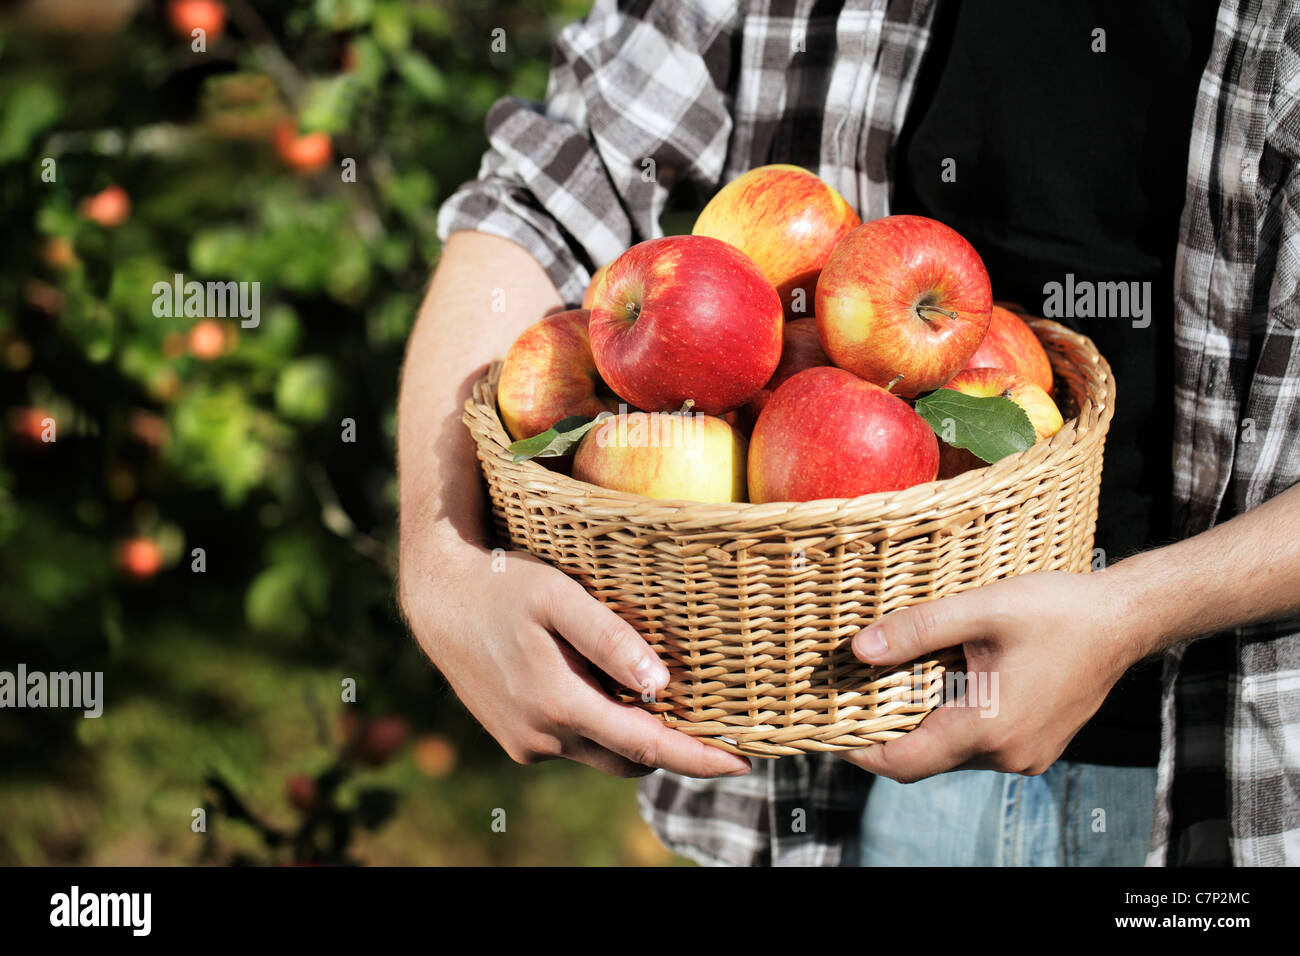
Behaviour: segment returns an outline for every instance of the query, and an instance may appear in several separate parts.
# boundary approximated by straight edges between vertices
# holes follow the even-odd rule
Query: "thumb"
[[[892,612],[857,633],[852,640],[853,653],[868,664],[887,666],[902,664],[927,654],[959,645],[969,640],[990,635],[987,618],[989,600],[978,589],[926,602]]]
[[[938,708],[927,716],[916,729],[888,742],[837,754],[842,758],[869,772],[905,783],[914,782],[937,774],[964,767],[977,753],[977,722],[974,709],[961,707],[955,702]]]
[[[657,692],[670,682],[669,672],[656,653],[636,630],[613,611],[585,591],[577,582],[565,577],[546,594],[542,612],[543,624],[569,642],[577,652],[614,679],[635,690]]]

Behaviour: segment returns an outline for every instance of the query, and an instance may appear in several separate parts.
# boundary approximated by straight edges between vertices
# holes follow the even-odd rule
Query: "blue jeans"
[[[977,770],[950,772],[905,786],[883,778],[874,779],[863,814],[859,863],[865,866],[1140,866],[1144,863],[1152,827],[1156,769],[1113,767],[1058,761],[1041,776],[1031,777]]]

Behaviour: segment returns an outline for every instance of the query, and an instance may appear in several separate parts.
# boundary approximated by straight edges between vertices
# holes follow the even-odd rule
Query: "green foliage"
[[[1004,396],[971,396],[949,388],[940,388],[919,398],[915,405],[916,410],[934,430],[941,440],[957,448],[967,449],[985,462],[995,462],[1009,455],[1025,451],[1035,443],[1035,430],[1023,408]]]
[[[485,109],[501,95],[542,96],[554,30],[586,12],[587,0],[543,0],[523,6],[499,0],[270,0],[230,6],[225,32],[198,54],[166,24],[164,2],[141,4],[130,20],[87,3],[78,22],[48,15],[49,3],[7,15],[0,39],[0,217],[6,225],[0,283],[0,668],[104,670],[105,717],[87,722],[63,712],[0,712],[0,862],[194,860],[188,816],[213,772],[261,809],[282,810],[285,771],[319,772],[331,756],[316,725],[337,710],[340,680],[356,679],[361,710],[401,712],[418,732],[436,729],[462,748],[457,777],[430,779],[399,760],[383,785],[421,793],[388,820],[374,789],[363,815],[379,829],[369,849],[374,860],[449,862],[539,858],[614,861],[626,855],[621,830],[633,813],[627,785],[602,780],[598,805],[570,804],[561,815],[569,844],[554,845],[553,815],[521,810],[513,852],[489,832],[480,798],[504,805],[528,785],[443,688],[397,620],[391,576],[396,536],[392,433],[400,358],[437,250],[436,205],[478,169]],[[259,321],[160,309],[157,285],[185,281],[259,283]],[[328,134],[332,156],[317,172],[291,168],[275,149],[280,125],[289,134]],[[87,217],[83,201],[112,185],[124,189],[131,207],[123,222],[103,224]],[[162,567],[136,576],[118,565],[121,543],[135,537],[155,542]],[[536,777],[572,802],[573,767]],[[32,438],[30,420],[56,419],[57,442]],[[490,51],[490,32],[501,26],[510,38],[505,54]],[[409,807],[439,807],[437,822],[415,810],[418,827],[403,822]],[[355,441],[341,440],[342,419],[355,421]],[[344,181],[343,160],[355,160],[355,181]],[[462,833],[473,819],[482,848]],[[406,850],[384,849],[390,831]]]
[[[575,453],[582,440],[590,430],[613,415],[608,412],[603,412],[596,416],[572,416],[562,419],[543,432],[513,442],[508,446],[515,462],[530,460],[535,457],[557,457]]]
[[[0,162],[11,162],[22,158],[28,151],[34,138],[57,120],[62,108],[61,100],[54,90],[45,85],[33,82],[16,85],[8,93],[0,110]]]
[[[287,428],[270,413],[260,407],[235,383],[215,387],[207,386],[186,390],[172,403],[172,438],[167,447],[167,459],[182,477],[197,486],[217,487],[225,504],[236,505],[244,501],[250,492],[275,475],[272,467],[277,443],[287,440]]]

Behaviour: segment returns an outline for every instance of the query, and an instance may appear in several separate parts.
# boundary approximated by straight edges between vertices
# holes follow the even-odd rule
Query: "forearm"
[[[503,356],[522,329],[564,303],[542,268],[524,248],[508,240],[477,232],[455,232],[447,241],[408,343],[398,404],[397,464],[399,477],[401,554],[400,599],[409,615],[412,579],[451,562],[455,553],[487,542],[486,514],[473,443],[461,421],[462,405],[485,366]]]
[[[1300,486],[1295,486],[1260,506],[1192,538],[1127,558],[1105,573],[1114,578],[1128,624],[1123,630],[1137,643],[1135,659],[1161,652],[1179,642],[1205,634],[1300,613]]]

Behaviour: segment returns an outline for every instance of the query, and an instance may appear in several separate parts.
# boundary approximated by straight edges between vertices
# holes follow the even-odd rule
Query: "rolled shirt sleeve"
[[[507,96],[492,106],[485,123],[489,144],[476,179],[461,186],[440,208],[437,231],[444,242],[453,231],[474,230],[513,240],[530,251],[546,271],[567,303],[579,303],[594,268],[615,258],[630,245],[661,234],[659,219],[671,188],[687,180],[710,192],[719,186],[732,127],[729,81],[732,75],[733,39],[743,4],[718,0],[665,3],[631,0],[598,0],[587,17],[560,32],[544,104]]]

